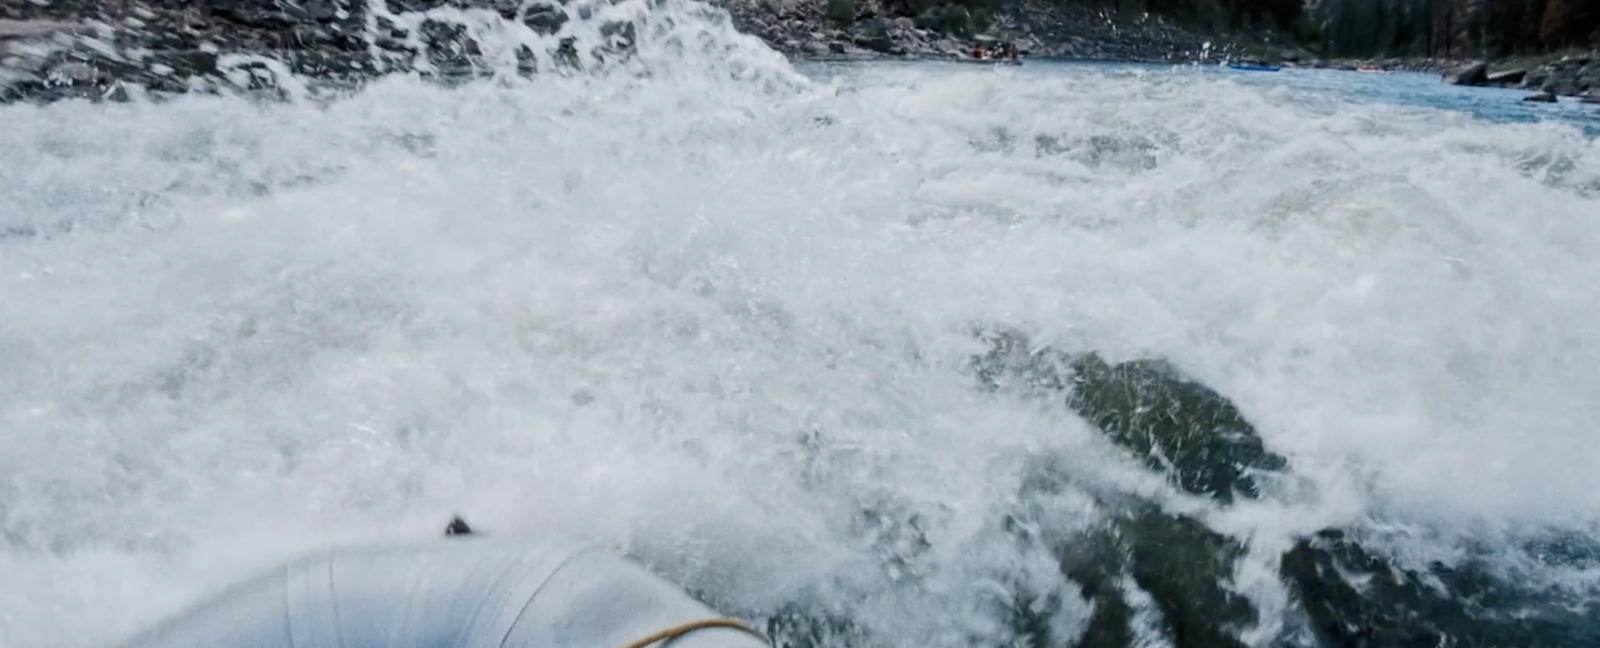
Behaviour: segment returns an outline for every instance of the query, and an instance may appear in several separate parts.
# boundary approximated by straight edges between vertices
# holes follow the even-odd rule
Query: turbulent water
[[[1496,117],[1451,104],[1465,93],[1410,81],[1315,73],[1270,77],[1139,66],[792,65],[696,4],[625,2],[563,28],[594,31],[603,17],[637,23],[633,54],[525,77],[510,73],[450,86],[396,74],[334,98],[291,87],[285,100],[210,95],[125,103],[0,106],[0,445],[0,645],[25,648],[102,646],[280,559],[329,543],[435,537],[453,512],[498,535],[570,533],[626,552],[730,614],[769,620],[784,645],[947,646],[1067,645],[1086,637],[1100,602],[1061,565],[1126,499],[1192,521],[1245,547],[1218,584],[1256,611],[1228,634],[1246,646],[1317,645],[1296,590],[1279,574],[1284,552],[1324,529],[1342,529],[1402,570],[1471,564],[1520,593],[1471,605],[1479,616],[1583,615],[1600,591],[1600,332],[1600,153],[1590,116],[1517,106]],[[972,367],[991,329],[1015,330],[1060,352],[1163,360],[1230,401],[1288,466],[1284,478],[1230,505],[1186,492],[1057,399],[986,388]],[[1140,580],[1113,575],[1130,608],[1130,645],[1194,646]],[[512,45],[557,43],[479,14],[459,14],[484,40],[493,64],[516,68]],[[1397,86],[1438,100],[1386,101]]]

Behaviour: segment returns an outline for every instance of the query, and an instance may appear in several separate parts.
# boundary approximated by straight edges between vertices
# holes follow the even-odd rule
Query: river
[[[564,533],[622,550],[731,614],[769,620],[785,646],[1011,646],[1045,638],[1057,645],[1116,635],[1125,646],[1331,646],[1280,571],[1284,553],[1323,530],[1339,530],[1459,606],[1420,621],[1465,646],[1487,626],[1530,646],[1600,637],[1591,620],[1600,584],[1600,331],[1600,123],[1592,106],[1521,104],[1519,92],[1453,88],[1427,76],[1031,61],[1017,68],[948,63],[790,63],[687,2],[637,12],[638,52],[585,74],[512,75],[448,87],[394,75],[334,101],[191,96],[162,102],[0,106],[0,467],[0,646],[38,648],[102,646],[275,561],[331,543],[437,537],[452,512],[497,535]],[[1186,491],[1051,394],[985,388],[972,366],[1002,328],[1065,354],[1093,353],[1111,363],[1155,357],[1232,403],[1287,467],[1256,496],[1228,502]],[[1137,541],[1113,540],[1107,591],[1069,577],[1062,565],[1121,532],[1131,509],[1198,526],[1170,555],[1229,553],[1222,578],[1184,587],[1221,591],[1250,612],[1209,644],[1175,627],[1173,609],[1149,575]],[[1094,634],[1109,596],[1129,611],[1120,635]],[[1487,586],[1453,591],[1446,576],[1473,570]]]

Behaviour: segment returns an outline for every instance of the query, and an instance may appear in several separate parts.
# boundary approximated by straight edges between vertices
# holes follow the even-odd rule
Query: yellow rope
[[[673,640],[698,630],[717,628],[725,628],[741,631],[761,639],[764,643],[768,642],[766,636],[737,620],[726,618],[717,618],[691,622],[667,628],[651,634],[625,645],[621,648],[644,648],[658,642]]]

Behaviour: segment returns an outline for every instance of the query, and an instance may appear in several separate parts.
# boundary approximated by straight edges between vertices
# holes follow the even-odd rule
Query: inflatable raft
[[[529,543],[477,537],[419,544],[332,549],[307,556],[250,579],[120,644],[124,648],[640,648],[667,639],[677,648],[763,648],[768,644],[758,633],[719,615],[639,565],[603,551],[563,542]]]

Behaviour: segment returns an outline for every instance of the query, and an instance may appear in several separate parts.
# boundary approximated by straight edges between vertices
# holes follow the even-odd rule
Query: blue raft
[[[1240,63],[1229,63],[1228,66],[1230,69],[1244,71],[1252,71],[1275,72],[1281,70],[1281,67],[1268,65]]]
[[[331,549],[310,555],[250,579],[124,642],[120,648],[614,648],[645,646],[668,638],[676,648],[764,648],[768,643],[755,632],[720,616],[638,565],[609,553],[563,542],[531,543],[476,538],[419,544]]]

